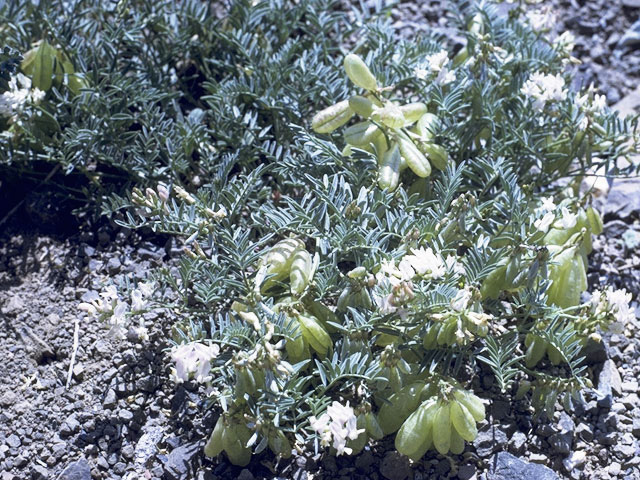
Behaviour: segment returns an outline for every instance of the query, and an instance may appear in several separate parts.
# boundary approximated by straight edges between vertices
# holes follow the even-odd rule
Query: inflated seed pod
[[[289,274],[294,257],[296,253],[304,248],[304,244],[300,239],[289,238],[276,243],[267,253],[260,262],[262,266],[256,278],[256,286],[263,292],[274,286],[277,282],[286,278]],[[265,279],[268,274],[271,278]]]
[[[398,143],[401,155],[405,160],[408,167],[418,176],[423,178],[428,177],[431,173],[431,165],[425,156],[418,150],[413,141],[403,135],[398,135],[396,138]]]
[[[418,121],[423,115],[427,113],[427,106],[422,102],[415,102],[400,106],[399,108],[401,111],[405,120],[404,126],[408,126]]]
[[[356,85],[367,90],[374,91],[378,88],[376,79],[364,61],[356,54],[348,54],[344,60],[344,68],[350,80]]]
[[[542,359],[544,355],[547,350],[547,342],[543,339],[537,336],[531,335],[533,334],[528,334],[526,338],[529,343],[525,356],[525,364],[528,368],[532,368]]]
[[[450,413],[451,421],[455,429],[462,439],[471,442],[477,437],[477,429],[476,422],[472,415],[465,405],[460,402],[453,400],[455,401],[450,402]]]
[[[365,415],[365,428],[368,436],[376,440],[379,440],[383,438],[384,434],[375,414],[372,412],[367,412]]]
[[[468,391],[459,388],[454,390],[454,398],[468,409],[472,416],[476,422],[480,422],[484,420],[486,415],[484,403],[481,400],[481,399],[474,394]]]
[[[359,147],[368,145],[374,141],[376,137],[382,135],[382,131],[374,124],[369,121],[364,121],[350,126],[344,130],[344,138],[345,142],[353,146]]]
[[[392,103],[387,103],[385,106],[373,112],[371,116],[372,119],[380,122],[392,129],[398,129],[404,126],[406,121],[401,109],[396,105]]]
[[[271,430],[268,437],[268,445],[271,450],[274,454],[286,459],[291,457],[292,453],[292,449],[291,445],[289,441],[285,435],[281,430]]]
[[[297,316],[302,332],[302,334],[305,340],[311,347],[314,350],[321,355],[326,355],[329,349],[332,345],[331,339],[328,333],[322,325],[314,317],[307,315],[301,315],[303,314]]]
[[[390,149],[384,153],[382,163],[379,168],[378,175],[378,184],[381,189],[387,189],[392,191],[396,189],[399,183],[400,176],[401,158],[399,147],[397,143],[394,143]]]
[[[350,108],[348,100],[345,100],[329,107],[317,113],[312,120],[312,127],[315,132],[320,133],[329,133],[346,124],[354,115],[354,111]]]
[[[313,260],[311,254],[303,249],[297,251],[294,255],[292,260],[290,272],[290,290],[293,295],[299,295],[305,290],[311,280],[311,276],[313,273]]]
[[[207,443],[205,446],[204,451],[205,455],[212,458],[217,456],[222,452],[224,448],[222,442],[222,435],[225,428],[222,414],[220,415],[213,430]]]
[[[398,430],[406,418],[416,409],[420,399],[420,393],[424,387],[424,382],[416,382],[402,388],[400,391],[391,395],[380,408],[377,416],[379,424],[384,434],[387,435]]]
[[[450,451],[451,433],[450,406],[448,403],[440,405],[439,409],[434,413],[433,428],[433,442],[436,449],[441,455],[445,455]]]
[[[439,119],[435,114],[429,113],[424,113],[417,122],[414,128],[414,132],[420,136],[422,141],[428,141],[432,139],[434,135],[435,130],[439,124]]]
[[[450,445],[449,449],[452,454],[459,455],[463,454],[464,448],[464,440],[458,433],[455,428],[452,428],[451,431]]]
[[[369,118],[372,113],[374,109],[374,104],[371,99],[360,95],[356,95],[349,98],[349,105],[354,112],[359,115],[365,118]]]
[[[426,155],[430,163],[438,169],[442,171],[446,170],[449,160],[448,154],[445,148],[440,145],[432,143],[426,142],[422,142],[419,146],[419,150]]]
[[[598,211],[589,205],[586,212],[591,230],[594,235],[600,235],[603,231],[603,224],[602,219]]]
[[[402,454],[410,457],[418,452],[426,434],[427,434],[428,426],[426,422],[426,409],[420,406],[405,420],[396,435],[395,442],[395,447],[398,452]]]

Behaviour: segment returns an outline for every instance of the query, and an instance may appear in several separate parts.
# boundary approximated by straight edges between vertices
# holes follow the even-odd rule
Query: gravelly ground
[[[355,457],[295,458],[292,462],[274,465],[269,457],[257,457],[248,470],[232,467],[224,461],[215,464],[201,457],[203,439],[215,423],[215,412],[206,412],[195,385],[174,386],[168,379],[166,347],[170,329],[166,318],[149,316],[150,339],[146,341],[109,339],[105,325],[80,316],[77,305],[84,292],[97,288],[106,274],[138,276],[173,257],[170,246],[143,241],[127,232],[107,228],[60,238],[15,226],[22,217],[16,216],[13,227],[3,230],[0,239],[0,348],[5,364],[0,380],[0,480],[49,479],[225,479],[280,478],[420,480],[430,478],[533,478],[640,479],[640,405],[637,380],[640,374],[640,326],[631,325],[627,336],[606,337],[606,348],[594,349],[589,361],[597,392],[587,393],[585,406],[569,413],[558,411],[553,423],[533,423],[527,404],[498,399],[489,406],[490,418],[478,438],[462,456],[450,460],[432,453],[414,467],[392,451],[390,439]],[[611,36],[624,31],[637,17],[640,11],[594,1],[581,4],[554,0],[562,25],[571,26],[580,39],[576,53],[585,60],[584,75],[605,88],[611,100],[630,91],[640,74],[638,54],[628,53],[616,59]],[[640,240],[640,212],[639,183],[620,184],[612,190],[604,236],[595,242],[589,277],[591,287],[611,283],[632,291],[636,299],[640,291]],[[443,4],[433,0],[419,5],[402,3],[397,18],[408,28],[425,20],[437,23]],[[517,461],[497,452],[507,452],[526,461],[519,477],[501,475],[501,467]],[[74,327],[78,319],[79,333],[75,366],[69,389],[65,388],[72,351]],[[493,385],[489,374],[477,389],[488,397]],[[605,21],[603,29],[589,33],[581,23]],[[598,56],[598,44],[606,51]]]

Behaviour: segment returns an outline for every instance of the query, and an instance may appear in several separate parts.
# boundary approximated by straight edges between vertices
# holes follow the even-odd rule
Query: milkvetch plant
[[[589,193],[580,193],[581,179],[593,168],[606,168],[614,174],[629,173],[638,167],[618,162],[637,150],[636,124],[609,111],[595,91],[573,92],[563,64],[571,60],[566,41],[545,37],[514,18],[500,18],[490,7],[461,7],[458,26],[467,44],[457,53],[438,36],[402,41],[383,21],[364,26],[354,51],[336,57],[330,77],[343,76],[345,87],[297,125],[288,125],[287,155],[227,168],[222,155],[216,180],[198,187],[183,182],[136,189],[120,206],[126,209],[120,224],[170,233],[182,241],[185,254],[178,266],[157,272],[156,306],[175,318],[176,347],[176,371],[207,384],[208,400],[222,411],[204,450],[210,458],[224,453],[233,464],[246,465],[264,449],[287,459],[293,452],[326,449],[337,455],[355,455],[372,442],[394,434],[397,450],[417,461],[430,451],[443,455],[462,453],[486,418],[485,402],[498,391],[479,389],[480,362],[492,370],[501,393],[530,400],[537,414],[551,417],[559,401],[569,410],[591,383],[581,353],[588,339],[596,339],[612,326],[619,331],[630,316],[627,293],[605,289],[588,300],[586,274],[592,238],[603,230]]]

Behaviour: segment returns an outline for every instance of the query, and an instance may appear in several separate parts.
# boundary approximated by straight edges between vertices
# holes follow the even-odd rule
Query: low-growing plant
[[[276,162],[247,163],[237,171],[223,170],[216,182],[197,189],[163,185],[133,191],[123,225],[171,233],[184,240],[185,255],[178,268],[158,272],[156,280],[169,294],[156,293],[156,304],[175,318],[176,378],[206,382],[211,403],[223,409],[204,451],[212,457],[224,452],[233,464],[244,465],[265,448],[286,459],[295,450],[329,447],[334,454],[356,454],[370,441],[394,434],[396,449],[416,461],[432,448],[441,454],[460,454],[485,419],[485,399],[498,391],[480,391],[478,377],[490,369],[501,394],[530,401],[537,414],[551,417],[559,401],[569,410],[590,383],[582,352],[587,341],[614,327],[620,330],[632,315],[628,294],[608,288],[588,298],[586,274],[592,236],[602,232],[602,220],[580,187],[586,174],[603,168],[613,175],[635,171],[631,161],[621,167],[619,159],[637,152],[636,122],[617,118],[594,90],[573,92],[564,66],[572,60],[567,35],[551,40],[514,17],[502,18],[490,7],[461,6],[459,25],[467,44],[454,55],[439,36],[402,41],[384,21],[368,24],[356,45],[332,71],[349,77],[352,87],[296,128],[295,146]],[[99,312],[111,316],[108,305]]]

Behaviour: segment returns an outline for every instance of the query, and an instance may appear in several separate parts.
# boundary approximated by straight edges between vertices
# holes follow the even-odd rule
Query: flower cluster
[[[442,50],[434,54],[427,56],[423,65],[418,67],[414,70],[414,74],[418,79],[422,80],[426,79],[429,75],[435,75],[435,82],[441,85],[445,85],[455,80],[455,73],[449,69],[450,60],[449,60],[447,50]]]
[[[210,377],[211,361],[218,356],[220,349],[217,344],[208,345],[200,342],[191,342],[191,343],[180,345],[173,350],[171,356],[176,365],[172,371],[172,375],[176,382],[181,383],[193,379],[202,383],[208,381]]]
[[[555,16],[552,11],[551,7],[547,6],[540,9],[527,12],[526,16],[529,24],[534,31],[545,31],[550,29],[554,25],[555,21]]]
[[[615,320],[609,327],[609,330],[615,333],[622,333],[627,323],[636,319],[635,310],[631,308],[630,303],[632,299],[632,294],[623,289],[615,290],[609,286],[603,291],[595,290],[592,295],[591,304],[596,315],[612,315]]]
[[[542,111],[547,103],[564,101],[567,97],[567,91],[565,88],[565,79],[560,75],[544,74],[540,72],[534,72],[521,88],[521,93],[532,100],[534,109],[538,111]]]
[[[112,327],[111,333],[122,338],[124,331],[124,327],[127,322],[127,313],[137,314],[142,312],[148,307],[148,300],[151,296],[153,292],[153,283],[141,283],[137,288],[133,289],[130,294],[130,303],[121,298],[115,285],[110,285],[104,288],[102,292],[90,291],[85,294],[82,299],[83,301],[78,306],[79,309],[88,313],[89,315],[98,316],[107,320]],[[135,329],[139,338],[145,338],[147,335],[147,331],[143,324]]]
[[[352,449],[346,446],[347,440],[356,440],[360,433],[364,433],[364,429],[357,429],[357,417],[355,416],[353,408],[349,407],[349,401],[344,406],[335,400],[327,409],[326,413],[323,413],[318,419],[314,416],[310,417],[309,422],[311,427],[320,437],[322,446],[330,446],[333,439],[333,446],[336,450],[338,455],[345,453],[350,456]]]
[[[38,104],[44,98],[45,92],[37,88],[32,88],[32,83],[30,78],[20,73],[16,74],[18,75],[13,76],[9,82],[9,90],[0,95],[0,116],[5,117],[10,117],[15,118],[15,115],[22,111],[27,103]]]

